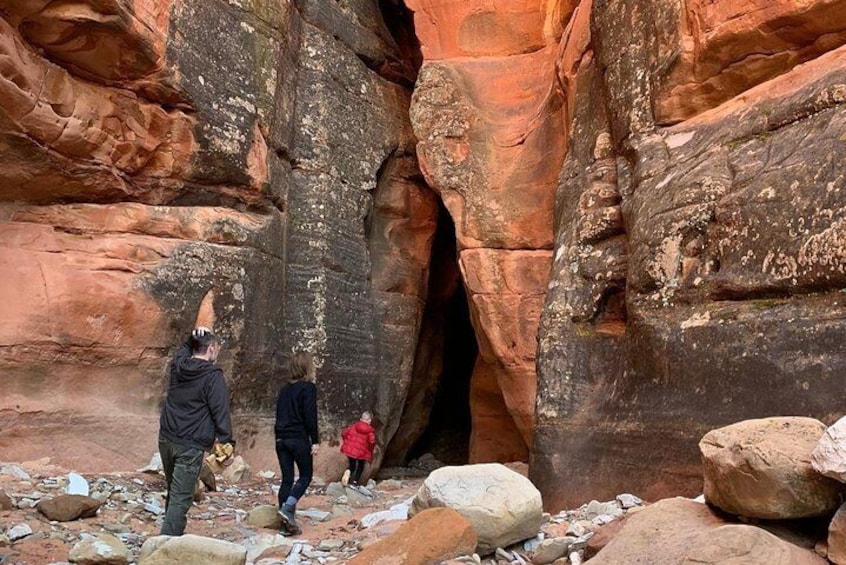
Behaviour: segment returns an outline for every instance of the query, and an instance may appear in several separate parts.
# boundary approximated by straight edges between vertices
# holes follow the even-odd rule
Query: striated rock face
[[[421,181],[408,112],[414,72],[407,46],[387,27],[377,1],[361,1],[344,8],[313,0],[269,2],[109,0],[108,2],[5,2],[0,11],[0,260],[9,280],[0,313],[0,437],[5,459],[22,460],[49,455],[77,469],[138,467],[155,448],[158,409],[168,357],[195,322],[213,324],[225,343],[221,359],[232,393],[239,447],[267,465],[274,461],[269,418],[285,362],[293,350],[306,347],[316,353],[323,418],[328,437],[354,413],[375,408],[386,437],[393,433],[409,384],[427,286],[430,249],[438,215],[436,196]]]
[[[455,223],[461,272],[480,349],[471,385],[472,432],[469,458],[474,462],[525,459],[533,440],[536,336],[551,259],[553,202],[556,182],[566,146],[562,97],[554,85],[554,67],[563,8],[548,2],[523,2],[500,8],[485,2],[448,2],[440,0],[413,0],[407,3],[412,10],[424,60],[412,100],[411,118],[418,140],[417,151],[425,178],[439,194]]]
[[[846,174],[841,157],[846,126],[846,51],[843,45],[843,2],[685,2],[654,0],[580,3],[563,40],[559,68],[571,112],[568,153],[557,192],[554,264],[539,335],[537,424],[531,471],[551,508],[630,489],[648,498],[701,491],[696,443],[707,430],[744,419],[793,413],[828,420],[843,411],[836,399],[837,377],[846,365],[840,344],[844,337],[842,213],[846,204]]]

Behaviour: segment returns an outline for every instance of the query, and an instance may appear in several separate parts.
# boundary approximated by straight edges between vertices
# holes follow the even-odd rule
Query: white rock
[[[11,476],[18,479],[25,480],[30,480],[31,478],[29,474],[22,468],[18,465],[12,464],[4,464],[0,466],[0,475],[4,475]]]
[[[537,550],[540,545],[544,540],[545,537],[543,532],[539,532],[535,537],[524,541],[522,546],[525,551],[529,552],[533,552]]]
[[[582,558],[580,553],[578,552],[571,552],[569,556],[569,559],[570,565],[581,565],[582,563]]]
[[[332,514],[331,512],[324,511],[314,508],[307,508],[309,509],[297,510],[297,516],[301,517],[305,517],[313,520],[322,522],[328,519]]]
[[[262,471],[258,473],[258,476],[265,479],[273,479],[276,475],[274,471],[266,470],[267,471]]]
[[[150,473],[155,474],[163,470],[163,466],[160,453],[156,452],[152,457],[150,461],[147,466],[141,468],[136,472],[146,473]]]
[[[11,542],[14,542],[29,536],[33,534],[33,531],[29,525],[21,523],[9,529],[6,533],[6,535]]]
[[[472,523],[478,535],[477,552],[483,554],[491,553],[498,547],[504,547],[536,536],[542,523],[542,502],[540,493],[528,479],[500,464],[479,464],[456,467],[443,467],[431,473],[420,488],[412,504],[412,515],[431,507],[449,507],[460,513]]]
[[[75,544],[69,553],[68,558],[70,562],[82,565],[124,565],[130,562],[129,550],[122,541],[111,535],[103,534],[90,539],[84,539]]]
[[[619,502],[623,509],[629,509],[638,506],[642,505],[642,500],[638,497],[634,495],[627,493],[617,495],[616,500]]]
[[[586,519],[591,520],[600,516],[605,515],[611,516],[612,519],[623,515],[623,511],[617,503],[616,501],[604,502],[599,502],[594,500],[586,505],[583,512]]]
[[[318,545],[317,549],[321,551],[336,551],[341,549],[344,545],[344,541],[339,539],[325,539],[320,541]]]
[[[409,506],[405,504],[398,504],[393,506],[388,510],[368,514],[361,518],[360,522],[363,527],[370,528],[379,523],[388,521],[407,520],[409,513]]]
[[[74,495],[89,496],[90,494],[90,488],[88,482],[79,474],[72,472],[67,475],[68,483],[65,489],[66,494]]]
[[[811,455],[811,464],[816,471],[825,476],[846,483],[846,415],[826,429]]]

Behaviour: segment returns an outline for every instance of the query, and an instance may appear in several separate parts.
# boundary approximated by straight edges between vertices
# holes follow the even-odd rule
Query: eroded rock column
[[[580,34],[565,34],[560,71],[571,104],[570,147],[557,195],[555,258],[540,334],[536,443],[530,468],[551,509],[630,490],[647,499],[701,492],[701,472],[697,442],[708,430],[740,420],[790,414],[829,419],[842,414],[838,379],[845,366],[843,215],[846,205],[843,139],[846,128],[843,2],[693,2],[628,0],[619,2],[582,2],[577,9],[589,12]]]
[[[561,24],[570,15],[561,2],[531,1],[503,9],[484,1],[458,2],[410,0],[424,61],[412,100],[411,114],[422,171],[430,185],[438,192],[455,223],[459,254],[459,263],[480,348],[471,386],[471,410],[473,421],[470,451],[471,462],[525,459],[533,438],[536,334],[551,261],[553,200],[566,142],[562,98],[555,79],[555,64]]]

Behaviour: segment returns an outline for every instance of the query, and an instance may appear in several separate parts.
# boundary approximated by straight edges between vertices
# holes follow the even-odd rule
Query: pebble
[[[144,510],[158,516],[162,515],[166,512],[161,507],[155,504],[149,503],[144,504]]]
[[[33,534],[32,528],[27,524],[22,523],[15,526],[9,529],[6,533],[6,535],[11,542],[14,542],[27,537]]]
[[[642,505],[643,501],[638,497],[634,495],[627,493],[619,495],[615,498],[619,502],[623,509],[629,509],[638,506]]]
[[[71,472],[67,477],[68,483],[65,489],[66,494],[86,496],[90,496],[90,487],[87,481],[79,474]]]
[[[321,551],[336,551],[341,549],[344,545],[344,541],[337,539],[325,539],[320,541],[318,545],[317,549]]]
[[[25,480],[30,480],[30,476],[23,468],[18,465],[12,464],[4,464],[0,466],[0,475],[6,475],[14,477],[18,479]]]

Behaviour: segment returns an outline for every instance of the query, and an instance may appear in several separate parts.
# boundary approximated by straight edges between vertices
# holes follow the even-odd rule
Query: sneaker
[[[348,486],[351,473],[349,469],[348,469],[344,471],[344,472],[341,479],[341,482],[344,487]]]

